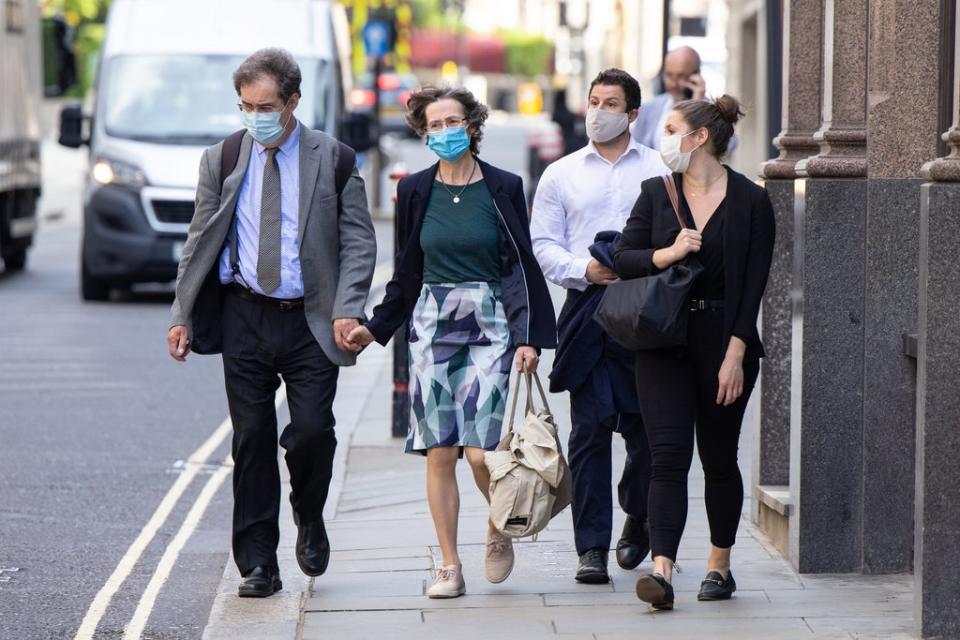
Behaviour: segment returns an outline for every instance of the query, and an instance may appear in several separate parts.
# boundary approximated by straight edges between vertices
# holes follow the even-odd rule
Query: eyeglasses
[[[248,109],[241,100],[236,103],[237,108],[242,112],[247,113],[270,113],[283,111],[286,105],[277,106],[273,105],[262,107],[258,107],[250,104]]]
[[[433,133],[439,132],[445,128],[457,128],[465,125],[467,121],[466,118],[453,117],[449,117],[442,121],[433,121],[428,123],[427,127],[427,131]]]

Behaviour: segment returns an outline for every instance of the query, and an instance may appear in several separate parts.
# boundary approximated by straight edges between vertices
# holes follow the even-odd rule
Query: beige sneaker
[[[428,590],[426,595],[430,598],[438,599],[445,598],[455,598],[465,594],[465,584],[460,565],[448,565],[438,569],[434,584]]]
[[[500,583],[507,579],[512,571],[514,564],[514,552],[512,544],[512,539],[499,532],[491,523],[488,527],[488,536],[486,545],[485,568],[485,575],[487,580],[492,583]]]

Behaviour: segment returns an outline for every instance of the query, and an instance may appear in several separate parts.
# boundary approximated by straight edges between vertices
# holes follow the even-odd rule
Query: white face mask
[[[622,134],[627,128],[629,124],[629,118],[627,113],[618,113],[595,108],[589,108],[586,114],[586,131],[589,138],[596,143],[605,143]]]
[[[699,146],[687,152],[682,152],[681,147],[682,139],[696,131],[691,131],[685,134],[662,135],[660,143],[660,151],[661,157],[665,165],[672,171],[679,173],[683,173],[687,170],[692,154]]]

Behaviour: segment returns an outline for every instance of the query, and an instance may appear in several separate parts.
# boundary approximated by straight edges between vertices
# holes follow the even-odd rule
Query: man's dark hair
[[[617,85],[622,87],[625,95],[627,107],[626,111],[629,112],[641,106],[641,89],[639,84],[636,79],[626,72],[617,68],[610,68],[599,73],[591,83],[589,95],[595,85]]]
[[[257,81],[264,77],[270,77],[277,83],[279,96],[285,105],[294,94],[300,95],[301,73],[300,69],[293,57],[288,51],[278,48],[265,48],[254,52],[237,68],[233,75],[233,80],[236,92],[240,94],[241,87]]]

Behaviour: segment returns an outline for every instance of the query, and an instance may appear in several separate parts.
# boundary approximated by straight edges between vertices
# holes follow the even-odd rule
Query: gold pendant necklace
[[[441,183],[445,190],[452,196],[452,200],[454,204],[459,204],[461,200],[460,196],[464,193],[465,189],[469,186],[477,166],[477,162],[475,160],[468,179],[461,190],[457,193],[452,192],[444,181],[442,174],[442,170],[438,164],[438,171]]]

